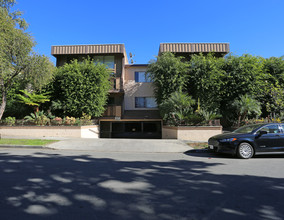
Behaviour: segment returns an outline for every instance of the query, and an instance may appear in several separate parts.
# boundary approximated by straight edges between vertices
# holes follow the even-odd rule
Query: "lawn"
[[[195,149],[204,149],[208,148],[208,143],[206,142],[202,143],[204,142],[200,143],[187,143],[189,146],[194,148]]]
[[[0,139],[0,145],[24,145],[37,146],[41,146],[56,142],[58,141],[56,140],[50,140],[34,139]]]

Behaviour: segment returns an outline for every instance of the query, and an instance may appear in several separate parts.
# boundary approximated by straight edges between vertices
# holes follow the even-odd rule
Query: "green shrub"
[[[39,111],[35,113],[31,113],[30,115],[24,117],[25,121],[29,123],[36,124],[34,125],[39,125],[43,126],[44,125],[50,124],[50,120],[46,115],[45,116],[43,111]]]
[[[74,125],[79,126],[83,125],[82,124],[82,123],[80,118],[76,118],[76,121]]]
[[[63,123],[63,119],[60,117],[56,117],[52,119],[51,120],[51,124],[54,125],[62,125]]]
[[[75,117],[81,117],[83,112],[84,112],[95,117],[100,117],[104,113],[110,87],[109,75],[110,71],[108,70],[106,65],[100,63],[96,64],[90,59],[86,59],[81,62],[74,60],[67,64],[58,68],[54,78],[54,81],[50,84],[48,89],[52,98],[52,102],[51,109],[54,114],[61,116],[71,115]]]
[[[35,121],[35,124],[38,125],[42,126],[49,125],[50,125],[50,120],[47,116],[43,115],[42,115],[38,117],[37,117]]]
[[[191,97],[186,94],[178,91],[171,94],[168,99],[164,100],[159,106],[160,111],[161,115],[162,116],[164,121],[170,125],[176,125],[174,126],[181,125],[186,125],[189,117],[193,114],[194,110],[195,100]]]
[[[16,119],[15,117],[8,117],[4,119],[4,124],[10,126],[11,126],[15,125]]]
[[[76,122],[76,118],[67,116],[67,117],[64,118],[64,124],[67,125],[74,125]]]
[[[80,117],[81,125],[91,125],[92,124],[91,117],[91,116],[84,113],[83,112],[81,119]]]
[[[203,116],[202,116],[198,114],[191,114],[193,115],[189,115],[187,119],[187,124],[190,125],[198,125],[202,124],[203,121],[204,123],[204,119]]]

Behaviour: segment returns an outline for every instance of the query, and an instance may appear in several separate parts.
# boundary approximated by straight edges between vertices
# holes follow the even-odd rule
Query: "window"
[[[114,69],[114,56],[104,56],[104,64],[105,64],[109,67],[107,68]]]
[[[152,82],[149,76],[149,75],[144,72],[135,72],[135,82]]]
[[[102,63],[108,66],[108,68],[113,69],[114,69],[114,64],[115,64],[114,60],[114,56],[94,56],[94,59],[95,63]]]
[[[270,126],[266,126],[259,130],[262,131],[266,131],[266,132],[271,134],[272,133],[281,133],[281,131],[279,129],[278,125],[268,125]]]
[[[254,130],[260,127],[261,125],[259,124],[255,124],[257,125],[252,125],[244,126],[239,128],[232,132],[235,133],[243,133],[245,134],[250,133]]]
[[[157,108],[157,105],[154,97],[135,97],[135,108]]]

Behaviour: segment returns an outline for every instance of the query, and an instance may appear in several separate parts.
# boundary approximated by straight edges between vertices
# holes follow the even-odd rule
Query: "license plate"
[[[213,151],[214,147],[213,145],[209,145],[209,149],[212,149]]]

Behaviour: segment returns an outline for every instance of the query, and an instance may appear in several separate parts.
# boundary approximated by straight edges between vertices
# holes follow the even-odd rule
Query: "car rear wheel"
[[[254,153],[254,149],[253,148],[249,143],[245,142],[244,142],[240,144],[238,148],[237,154],[239,158],[246,159],[248,159],[252,157]]]

